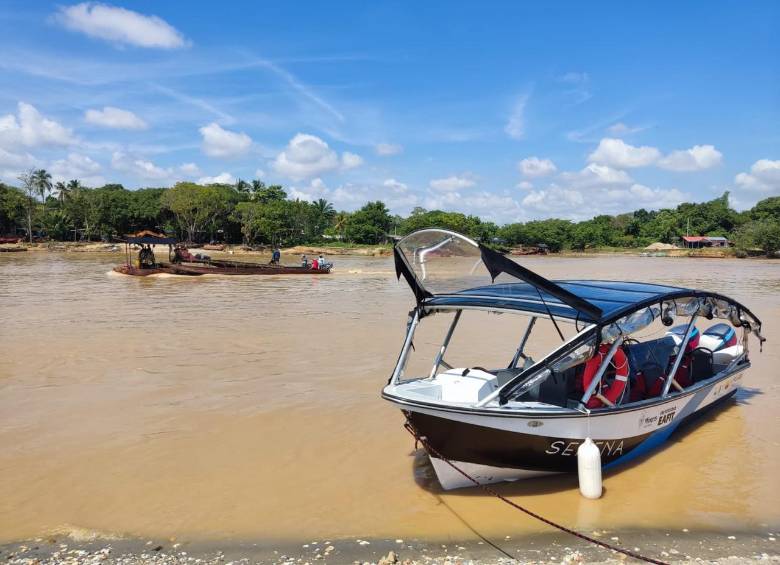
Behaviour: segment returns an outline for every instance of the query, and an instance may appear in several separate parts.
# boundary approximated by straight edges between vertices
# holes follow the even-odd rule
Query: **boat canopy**
[[[447,296],[458,296],[464,298],[475,289],[489,287],[503,298],[506,293],[512,290],[505,284],[490,286],[498,280],[502,282],[521,280],[535,293],[537,301],[544,307],[547,297],[552,297],[587,320],[597,320],[603,315],[599,307],[584,300],[553,282],[548,280],[494,251],[458,233],[440,229],[424,229],[412,233],[400,240],[394,247],[396,271],[398,277],[403,276],[411,287],[419,304]],[[477,296],[473,294],[474,306],[479,306]]]
[[[155,245],[162,244],[173,245],[177,243],[176,238],[163,235],[150,230],[143,230],[134,234],[128,234],[125,239],[126,243],[133,244],[148,244]]]
[[[719,294],[687,288],[648,283],[588,280],[548,280],[494,251],[460,234],[442,229],[425,229],[413,233],[400,240],[394,248],[396,271],[399,278],[403,276],[409,284],[423,313],[440,309],[478,308],[502,310],[515,310],[600,325],[608,332],[615,333],[646,326],[653,319],[663,315],[692,314],[699,311],[710,317],[729,318],[737,326],[746,321],[759,336],[761,321],[747,309],[735,301]]]

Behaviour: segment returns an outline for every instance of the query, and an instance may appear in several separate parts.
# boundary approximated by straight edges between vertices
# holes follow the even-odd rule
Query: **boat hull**
[[[309,268],[292,266],[274,265],[230,265],[226,264],[220,265],[185,265],[175,264],[169,267],[176,274],[184,274],[201,275],[208,274],[231,275],[287,275],[291,274],[314,275],[322,275],[329,274],[331,270],[316,270]]]
[[[587,415],[571,411],[550,412],[534,411],[512,414],[510,410],[475,410],[446,408],[406,401],[385,393],[384,397],[398,405],[419,435],[424,436],[435,452],[429,454],[440,483],[445,490],[474,485],[437,456],[448,459],[483,483],[513,480],[553,473],[575,472],[577,468],[576,450],[586,437],[591,437],[601,451],[602,465],[609,468],[649,452],[659,446],[683,423],[700,414],[706,409],[731,397],[737,390],[742,374],[741,370],[726,376],[709,379],[685,393],[623,409],[603,410]]]
[[[152,268],[141,268],[130,265],[120,265],[113,268],[113,271],[122,274],[132,276],[140,276],[142,277],[160,274],[181,274],[174,272],[169,266],[163,266]]]
[[[143,269],[129,265],[120,265],[113,268],[114,271],[122,274],[134,276],[148,276],[158,274],[166,274],[190,276],[213,275],[281,275],[298,274],[317,275],[328,274],[330,270],[316,270],[300,267],[278,266],[233,267],[199,266],[172,264],[163,264],[155,268]]]

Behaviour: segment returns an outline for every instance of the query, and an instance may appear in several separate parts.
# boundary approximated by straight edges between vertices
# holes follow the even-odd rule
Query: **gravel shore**
[[[22,565],[89,564],[109,564],[126,565],[145,564],[196,565],[303,564],[442,565],[491,565],[519,563],[575,565],[581,563],[621,564],[636,561],[621,554],[591,545],[577,539],[555,534],[500,540],[437,543],[414,540],[375,540],[353,539],[312,541],[307,543],[270,545],[266,543],[228,542],[223,544],[184,542],[173,540],[94,539],[78,541],[68,537],[49,537],[0,546],[0,560],[5,563]],[[775,531],[729,535],[717,533],[681,532],[633,532],[629,533],[595,532],[612,544],[668,563],[733,565],[745,563],[767,564],[780,563]]]

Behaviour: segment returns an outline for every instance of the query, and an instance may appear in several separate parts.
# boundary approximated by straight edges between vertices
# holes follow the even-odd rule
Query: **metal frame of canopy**
[[[749,310],[738,302],[717,293],[655,285],[665,290],[604,314],[601,309],[569,291],[462,235],[446,230],[429,229],[415,232],[399,241],[394,248],[396,272],[399,279],[403,275],[415,295],[417,305],[411,312],[405,340],[395,368],[388,382],[396,385],[402,377],[417,326],[423,317],[437,311],[454,311],[455,315],[435,360],[430,376],[434,376],[440,365],[445,364],[444,355],[463,309],[471,309],[520,313],[532,316],[510,365],[516,366],[537,317],[549,317],[555,324],[555,319],[543,297],[541,290],[578,312],[575,316],[562,316],[574,322],[585,321],[588,325],[538,362],[523,370],[479,403],[480,407],[497,398],[502,404],[533,386],[551,374],[551,366],[587,343],[606,340],[611,346],[581,402],[583,407],[594,393],[618,347],[625,337],[650,323],[658,317],[667,316],[672,312],[690,316],[683,339],[665,383],[662,398],[669,396],[674,375],[681,361],[697,318],[700,314],[709,319],[716,317],[728,319],[736,326],[743,328],[744,359],[747,353],[747,338],[752,331],[763,344],[760,320]],[[509,305],[506,296],[477,295],[468,297],[461,292],[435,295],[424,287],[399,246],[408,238],[419,233],[443,233],[446,242],[458,237],[477,248],[493,280],[501,273],[506,273],[536,288],[546,312],[522,308],[520,301]],[[423,250],[439,249],[444,243],[439,242]],[[609,281],[603,281],[603,289],[610,292]],[[612,285],[644,283],[616,283]],[[582,320],[580,313],[588,317]]]

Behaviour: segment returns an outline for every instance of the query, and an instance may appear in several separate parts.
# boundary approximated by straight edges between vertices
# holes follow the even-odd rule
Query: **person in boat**
[[[179,264],[183,262],[194,262],[198,260],[205,260],[210,257],[204,255],[202,256],[199,255],[193,256],[186,247],[182,244],[177,244],[174,250],[173,262]]]
[[[312,270],[319,270],[320,266],[317,258],[314,258],[311,265]]]
[[[318,268],[320,269],[324,269],[326,268],[326,264],[324,256],[321,252],[318,257]]]
[[[174,250],[174,255],[172,261],[177,264],[183,263],[184,259],[181,245],[177,245]]]
[[[308,268],[309,266],[309,264],[307,256],[304,254],[303,253],[301,260],[301,266],[304,268]]]
[[[139,253],[139,263],[140,267],[144,269],[149,268],[154,268],[156,265],[156,260],[152,249],[150,243],[144,246],[142,243],[141,249]]]
[[[281,252],[279,248],[275,248],[272,253],[272,257],[270,263],[276,265],[280,263],[281,256]]]

